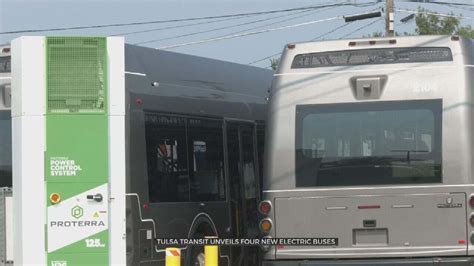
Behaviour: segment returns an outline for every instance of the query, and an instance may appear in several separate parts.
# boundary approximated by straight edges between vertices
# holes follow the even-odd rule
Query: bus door
[[[258,224],[257,203],[260,199],[260,188],[257,168],[258,162],[256,156],[256,145],[255,124],[248,122],[227,122],[227,146],[230,192],[231,212],[231,216],[233,232],[233,236],[237,238],[258,238]],[[237,265],[245,265],[251,262],[256,262],[257,258],[257,248],[250,248],[246,247],[239,250],[234,249],[233,254],[233,258]]]

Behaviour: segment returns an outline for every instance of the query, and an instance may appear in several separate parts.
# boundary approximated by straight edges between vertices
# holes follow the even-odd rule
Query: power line
[[[402,0],[401,2],[417,3],[422,4],[432,4],[448,6],[449,7],[463,10],[472,11],[470,12],[474,11],[474,5],[462,3],[458,3],[440,2],[431,1],[421,0]]]
[[[333,29],[312,39],[309,41],[314,41],[326,36],[332,33],[351,24],[352,22],[348,23],[345,23]]]
[[[183,43],[159,47],[156,49],[168,49],[191,45],[204,43],[235,38],[253,35],[282,30],[293,28],[310,25],[322,22],[334,20],[343,18],[343,16],[338,16],[334,17],[318,20],[311,21],[302,23],[285,26],[274,28],[257,31],[248,32],[239,34],[227,35],[220,37],[201,40]]]
[[[459,19],[474,19],[474,17],[458,16],[459,15],[449,14],[444,14],[432,12],[423,11],[419,11],[410,9],[401,9],[397,8],[394,10],[401,12],[411,13],[418,14],[422,14],[433,15],[441,17],[455,17]]]
[[[352,22],[348,23],[345,23],[331,30],[313,38],[309,41],[314,41],[326,36],[337,31],[338,30],[347,26],[351,24]],[[276,56],[281,55],[282,52],[278,52],[278,53],[273,54],[257,60],[247,63],[250,65],[269,59]]]
[[[246,16],[231,18],[227,18],[220,20],[209,21],[198,23],[193,23],[175,26],[166,27],[162,28],[158,28],[145,30],[135,31],[123,33],[114,34],[113,36],[127,35],[157,31],[176,28],[180,28],[184,27],[201,25],[205,24],[209,24],[223,21],[227,21],[245,18],[251,16],[249,15],[250,16]],[[305,10],[298,12],[290,14],[274,17],[269,19],[269,20],[278,18],[282,17],[291,16],[297,14],[313,11],[311,9],[309,10]],[[162,39],[158,39],[155,41],[160,41],[164,39]],[[323,3],[326,4],[334,4],[334,2],[332,3]],[[179,34],[176,38],[181,37]]]
[[[379,18],[379,19],[373,21],[356,29],[353,31],[339,38],[342,39],[351,35],[367,27],[368,27],[373,24],[382,20],[383,20],[383,18]],[[338,27],[338,28],[342,28],[342,27],[350,24],[354,22],[350,22],[350,23],[345,24]],[[330,32],[334,32],[337,28],[333,30]],[[268,66],[264,68],[268,68],[272,66]],[[277,55],[278,54],[274,54],[273,56]],[[266,58],[264,59],[268,59],[270,58]],[[258,61],[262,61],[264,60],[260,60]],[[313,40],[315,40],[314,38]],[[279,54],[281,54],[280,52]],[[249,64],[251,64],[250,62]]]
[[[446,5],[453,8],[469,11],[472,12],[474,12],[474,8],[464,7],[458,6]]]
[[[346,17],[346,15],[338,16],[330,18],[301,23],[297,24],[289,25],[276,28],[267,29],[259,31],[247,32],[240,34],[232,34],[201,40],[172,45],[164,46],[155,49],[168,49],[191,45],[204,43],[235,38],[265,33],[268,32],[277,31],[292,28],[304,26],[322,22],[333,20]],[[379,3],[378,2],[370,3],[370,7]]]
[[[463,3],[447,2],[427,0],[405,0],[401,2],[409,2],[427,4],[435,4],[444,5],[457,6],[461,6],[474,7],[474,5],[472,4]]]
[[[231,33],[232,34],[236,34],[250,30],[254,29],[253,30],[266,27],[267,26],[271,26],[280,23],[290,21],[295,19],[297,18],[289,18],[291,19],[282,20],[275,22],[266,24],[250,29],[246,29]],[[317,10],[314,12],[310,12],[310,14],[307,14],[302,16],[296,17],[298,18],[302,18],[311,15],[313,15],[322,11],[326,11],[330,9],[336,8],[337,6],[333,7],[330,7],[325,9]],[[223,36],[219,36],[217,37],[221,37]]]
[[[281,17],[294,16],[295,14],[306,13],[310,12],[309,13],[301,16],[294,17],[287,19],[281,20],[251,28],[252,29],[245,29],[222,35],[214,37],[212,38],[217,38],[226,37],[226,36],[240,33],[245,32],[249,30],[253,30],[266,27],[266,26],[270,26],[284,22],[302,18],[319,12],[333,8],[337,8],[335,7],[330,7],[325,9],[311,10],[307,10],[289,15],[280,16],[272,18],[271,19],[279,18]],[[228,27],[217,28],[219,29],[207,30],[203,31],[194,33],[187,34],[175,36],[173,37],[181,37],[199,34],[200,33],[204,33],[211,32],[217,30],[225,29],[229,28],[233,28],[234,26],[227,26]],[[141,44],[171,39],[172,37],[170,38],[166,38],[155,40],[143,42],[135,43],[137,44]],[[246,24],[250,24],[257,23],[262,21],[266,21],[269,19],[262,19],[264,20],[259,20],[246,23],[239,24],[235,26],[241,26]]]
[[[0,35],[10,34],[25,33],[52,31],[77,30],[97,28],[119,27],[126,26],[132,26],[152,24],[170,23],[174,22],[193,21],[213,19],[224,18],[237,17],[253,15],[258,15],[278,13],[301,10],[313,9],[318,8],[334,6],[345,6],[349,5],[354,6],[366,6],[371,3],[358,4],[348,3],[340,3],[338,4],[333,4],[322,6],[309,6],[294,8],[274,10],[263,11],[257,12],[244,13],[228,14],[224,15],[212,16],[195,17],[178,19],[160,20],[139,22],[125,23],[121,23],[107,24],[86,26],[64,27],[57,28],[37,29],[32,29],[0,32]]]
[[[279,18],[284,17],[293,16],[297,14],[305,13],[315,11],[313,10],[304,10],[296,13],[281,15],[276,17],[270,18],[265,18],[251,21],[233,25],[210,29],[202,31],[195,32],[168,37],[164,38],[145,41],[134,43],[135,44],[143,44],[155,42],[158,42],[166,40],[174,39],[191,36],[197,35],[199,34],[212,32],[242,26],[270,20]]]
[[[251,15],[247,16],[235,17],[230,18],[226,18],[218,20],[207,21],[196,23],[192,23],[180,25],[172,26],[157,28],[150,29],[137,31],[133,31],[118,33],[110,35],[112,36],[124,36],[136,34],[145,33],[164,30],[180,28],[194,26],[209,24],[225,21],[229,21],[236,20],[248,17]]]

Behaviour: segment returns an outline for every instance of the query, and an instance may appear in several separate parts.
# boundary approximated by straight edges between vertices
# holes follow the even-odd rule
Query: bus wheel
[[[198,266],[204,266],[205,264],[205,256],[203,252],[200,252],[197,256],[196,261],[195,259],[195,264],[193,265]]]
[[[203,266],[205,265],[205,261],[204,248],[203,246],[190,246],[190,263],[187,265],[194,266]],[[204,237],[204,236],[200,234],[196,236],[196,238],[200,238]]]

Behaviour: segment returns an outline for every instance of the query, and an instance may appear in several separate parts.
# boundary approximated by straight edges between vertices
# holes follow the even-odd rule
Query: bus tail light
[[[469,201],[470,206],[473,208],[474,208],[474,195],[471,195]]]
[[[470,238],[471,245],[472,244],[474,244],[474,232],[472,232]]]
[[[470,221],[471,226],[474,226],[474,214],[471,214],[469,221]]]
[[[261,232],[266,234],[270,231],[272,227],[272,223],[271,219],[267,218],[266,218],[260,221],[260,228]]]
[[[270,201],[263,201],[261,202],[260,203],[258,209],[260,213],[264,215],[268,215],[271,210],[271,205]]]
[[[357,41],[352,41],[348,43],[349,47],[360,46],[365,46],[382,45],[388,45],[386,44],[392,45],[397,44],[397,40],[395,39],[391,39],[389,40],[381,40]]]

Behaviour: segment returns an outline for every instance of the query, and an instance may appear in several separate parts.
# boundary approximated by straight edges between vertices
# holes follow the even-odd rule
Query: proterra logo
[[[81,218],[83,215],[83,208],[79,206],[76,205],[76,206],[71,209],[71,213],[72,217],[76,218],[77,219]]]
[[[50,221],[50,228],[59,227],[106,227],[106,225],[104,221],[100,220],[79,220],[80,218],[84,216],[84,209],[77,205],[71,208],[71,216],[77,220],[71,220],[67,221],[63,220],[54,220]]]

